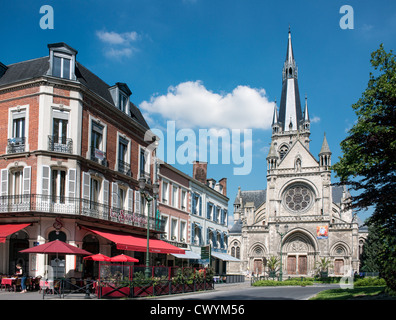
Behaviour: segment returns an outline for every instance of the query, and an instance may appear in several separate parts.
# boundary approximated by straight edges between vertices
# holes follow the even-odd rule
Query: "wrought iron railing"
[[[102,220],[111,221],[147,229],[147,216],[135,212],[114,207],[87,199],[48,195],[30,194],[22,195],[0,196],[0,215],[3,213],[30,212],[41,212],[57,214],[64,214],[84,216]],[[163,232],[165,228],[165,220],[150,216],[149,223],[149,229]]]
[[[123,174],[131,176],[131,169],[130,164],[124,161],[119,159],[118,162],[118,172],[123,173]]]
[[[91,146],[91,157],[90,155],[91,160],[96,162],[102,165],[107,167],[108,165],[107,158],[107,154],[106,152]]]
[[[57,137],[50,135],[48,137],[48,150],[51,151],[63,153],[67,153],[72,154],[73,152],[73,140],[70,138],[65,138],[61,137],[60,139]]]
[[[19,137],[17,138],[12,138],[8,139],[7,148],[7,153],[17,153],[24,152],[25,150],[25,137]]]

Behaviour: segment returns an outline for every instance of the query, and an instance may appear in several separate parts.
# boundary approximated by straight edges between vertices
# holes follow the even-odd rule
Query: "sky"
[[[65,42],[78,51],[77,60],[110,85],[120,82],[126,83],[132,91],[131,101],[139,107],[153,131],[160,136],[163,159],[187,174],[192,175],[192,160],[198,159],[208,161],[208,177],[217,180],[226,177],[230,213],[239,186],[244,190],[261,190],[266,188],[266,161],[271,139],[271,124],[275,102],[279,106],[282,82],[282,69],[285,58],[289,26],[291,31],[294,54],[298,67],[298,79],[302,106],[306,95],[311,119],[311,139],[310,150],[317,159],[325,132],[332,154],[332,164],[342,155],[340,144],[357,118],[351,106],[358,101],[366,87],[371,70],[370,55],[382,42],[387,51],[396,49],[396,2],[392,0],[331,0],[270,1],[258,0],[109,0],[19,0],[9,1],[1,0],[0,27],[2,38],[0,49],[0,61],[6,65],[48,55],[47,43]],[[206,148],[204,136],[208,133],[219,138],[219,148],[210,150]],[[357,214],[361,220],[367,219],[371,210]],[[345,4],[349,6],[347,11],[342,10]],[[338,180],[333,173],[333,182]]]

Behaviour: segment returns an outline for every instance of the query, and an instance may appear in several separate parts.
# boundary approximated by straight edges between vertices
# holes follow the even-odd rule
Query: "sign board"
[[[327,239],[328,237],[328,226],[326,225],[324,226],[317,226],[317,239]]]
[[[210,259],[211,251],[210,245],[202,247],[201,248],[201,259],[206,260],[206,259]]]

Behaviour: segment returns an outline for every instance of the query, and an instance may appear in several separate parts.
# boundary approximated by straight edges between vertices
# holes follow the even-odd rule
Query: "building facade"
[[[84,265],[80,257],[70,256],[59,257],[60,261],[55,262],[55,256],[39,254],[21,254],[21,250],[56,239],[64,241],[93,253],[101,253],[111,256],[124,252],[137,258],[144,265],[146,248],[133,246],[133,240],[144,237],[148,228],[152,238],[157,239],[163,230],[148,199],[153,196],[154,186],[153,167],[155,152],[146,147],[157,139],[151,132],[139,109],[130,101],[131,91],[125,83],[107,84],[77,61],[77,51],[65,43],[48,44],[49,54],[41,58],[8,65],[0,64],[0,124],[3,134],[0,140],[0,234],[0,273],[14,274],[16,263],[22,263],[30,276],[45,275],[45,265],[60,266],[59,274],[69,276],[82,276],[82,272],[93,273],[92,265]],[[159,242],[164,248],[153,248],[150,263],[154,263],[156,253],[180,252],[174,246]],[[118,243],[116,235],[127,235],[129,243]],[[139,180],[142,176],[147,184],[144,190],[139,189]]]
[[[282,89],[279,113],[276,106],[273,115],[271,144],[267,160],[267,190],[244,191],[240,187],[234,202],[234,225],[230,231],[228,253],[241,259],[241,263],[230,262],[230,272],[247,273],[268,276],[268,260],[274,256],[281,260],[283,276],[314,276],[317,271],[317,264],[321,258],[330,259],[332,266],[328,272],[332,275],[341,275],[359,270],[359,243],[362,239],[356,217],[351,210],[343,210],[349,198],[348,190],[331,185],[331,152],[325,135],[323,139],[322,147],[317,156],[310,150],[310,122],[307,99],[302,113],[298,84],[298,71],[293,51],[290,30],[289,32],[286,59],[284,63],[282,75]]]

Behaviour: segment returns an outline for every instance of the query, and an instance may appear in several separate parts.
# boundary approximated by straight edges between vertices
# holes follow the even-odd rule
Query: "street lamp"
[[[144,194],[145,199],[148,203],[147,224],[147,238],[146,259],[146,268],[145,272],[146,278],[150,278],[149,259],[149,240],[150,220],[150,208],[151,202],[154,198],[149,195],[145,190],[146,184],[146,178],[142,176],[139,180],[139,185],[140,193]],[[155,195],[157,194],[159,189],[158,184],[154,184],[153,187],[153,192]]]
[[[285,232],[279,232],[279,227],[280,229],[279,223],[276,224],[276,229],[277,233],[281,236],[281,240],[280,255],[280,267],[279,280],[281,281],[283,280],[282,275],[283,277],[282,259],[283,240],[283,237],[287,234],[288,230],[288,226],[287,224],[284,226]]]

